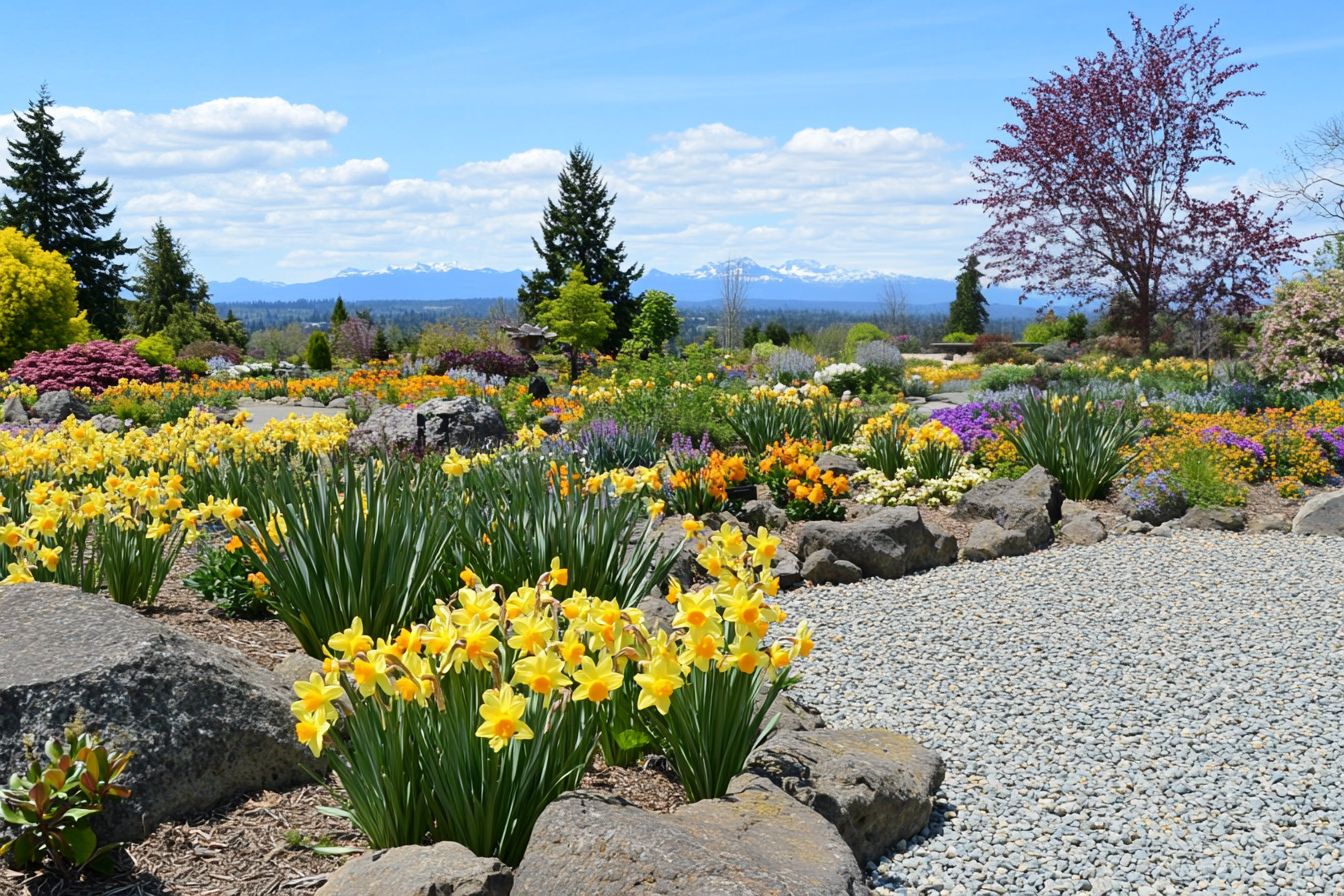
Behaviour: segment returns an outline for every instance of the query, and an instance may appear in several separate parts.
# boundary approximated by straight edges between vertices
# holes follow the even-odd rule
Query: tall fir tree
[[[614,351],[629,335],[640,304],[631,294],[632,285],[644,274],[643,265],[626,264],[626,252],[623,242],[610,245],[614,222],[611,211],[617,195],[609,192],[591,155],[578,146],[571,151],[566,165],[559,175],[559,195],[557,200],[548,200],[541,220],[541,241],[532,240],[543,265],[525,277],[518,293],[520,311],[526,320],[535,320],[541,303],[556,297],[575,267],[582,268],[590,282],[601,287],[603,300],[611,307],[614,325],[601,344],[603,350]]]
[[[988,304],[980,286],[982,274],[978,267],[978,259],[973,252],[965,258],[963,267],[956,280],[956,295],[950,307],[948,328],[949,332],[957,332],[975,335],[984,332],[989,320]]]
[[[350,318],[342,296],[338,294],[333,307],[330,318],[331,328],[331,333],[338,333],[342,325]]]
[[[0,178],[10,195],[0,198],[0,227],[13,227],[36,239],[44,248],[64,255],[79,283],[77,302],[91,324],[106,338],[119,338],[124,329],[125,311],[120,295],[125,283],[126,266],[117,259],[131,253],[120,231],[101,237],[111,226],[116,208],[110,207],[111,189],[107,180],[83,184],[82,149],[68,156],[62,154],[64,136],[54,128],[50,96],[44,84],[35,100],[30,102],[26,113],[14,113],[20,138],[8,141],[10,177]]]
[[[214,312],[209,300],[207,282],[193,270],[188,253],[179,240],[175,239],[167,226],[160,219],[153,227],[149,238],[137,254],[138,271],[131,281],[131,289],[136,298],[131,310],[131,318],[137,332],[146,336],[161,331],[175,314],[195,317],[203,311]]]

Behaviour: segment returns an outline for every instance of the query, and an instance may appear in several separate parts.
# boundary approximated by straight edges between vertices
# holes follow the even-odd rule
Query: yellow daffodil
[[[522,719],[526,706],[526,699],[515,693],[509,684],[503,684],[500,688],[487,690],[484,694],[479,713],[483,721],[476,731],[477,736],[488,740],[492,750],[498,752],[514,740],[528,740],[533,738],[533,731]]]

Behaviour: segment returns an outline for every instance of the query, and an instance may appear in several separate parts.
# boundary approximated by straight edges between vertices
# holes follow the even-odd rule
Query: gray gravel
[[[1170,539],[1135,537],[979,564],[961,564],[898,580],[799,590],[783,596],[791,615],[811,619],[818,638],[797,693],[838,726],[882,725],[909,734],[944,754],[948,774],[930,827],[870,871],[878,894],[1189,893],[1344,894],[1344,604],[1344,538],[1180,532]]]

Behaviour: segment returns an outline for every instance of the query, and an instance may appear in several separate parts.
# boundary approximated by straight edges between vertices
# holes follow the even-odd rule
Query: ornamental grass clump
[[[449,569],[473,569],[478,576],[512,590],[532,578],[537,557],[565,556],[571,588],[612,596],[631,605],[664,583],[676,551],[661,544],[657,533],[658,507],[650,507],[644,495],[662,488],[662,479],[657,469],[616,470],[589,475],[576,466],[526,451],[512,451],[491,457],[479,456],[468,462],[451,454],[442,467],[448,484],[439,483],[437,502],[451,510],[451,536],[447,551]]]
[[[911,466],[919,480],[949,480],[964,464],[963,443],[950,428],[935,420],[931,420],[912,430],[907,446],[907,453]]]
[[[826,388],[806,386],[801,389],[781,387],[778,391],[763,387],[755,387],[749,396],[737,397],[727,408],[727,417],[729,425],[751,455],[762,455],[770,445],[790,437],[805,438],[813,434],[814,424],[812,410],[816,396],[828,394]]]
[[[326,754],[350,801],[344,812],[376,848],[450,840],[515,865],[521,859],[538,816],[553,799],[579,784],[611,704],[622,696],[635,700],[630,722],[645,731],[670,757],[692,800],[721,795],[773,723],[769,711],[793,659],[811,651],[812,640],[805,624],[791,637],[768,642],[768,628],[784,614],[766,599],[779,587],[769,568],[779,541],[763,530],[748,538],[727,526],[711,538],[699,558],[718,582],[692,593],[669,593],[679,610],[671,632],[649,633],[640,611],[580,589],[563,598],[556,590],[573,579],[558,557],[535,582],[507,592],[464,569],[461,589],[435,605],[427,621],[407,626],[391,639],[374,639],[359,619],[329,640],[323,671],[295,684],[296,737],[316,755]]]
[[[1073,500],[1084,500],[1104,496],[1112,481],[1125,471],[1140,456],[1135,444],[1143,433],[1142,423],[1121,403],[1094,401],[1086,394],[1061,396],[1031,390],[1018,400],[1020,421],[1004,435],[1027,466],[1041,465],[1058,480],[1065,496]]]
[[[309,655],[320,658],[329,638],[358,616],[380,637],[429,612],[435,599],[446,590],[454,515],[459,510],[445,497],[442,479],[411,461],[395,458],[360,462],[347,458],[341,465],[309,475],[284,466],[277,467],[269,491],[271,513],[248,522],[242,539],[252,564],[269,588],[269,605]]]

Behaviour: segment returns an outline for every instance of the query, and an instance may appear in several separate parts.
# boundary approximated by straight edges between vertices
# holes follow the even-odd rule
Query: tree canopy
[[[1230,166],[1219,126],[1245,127],[1228,114],[1237,100],[1254,94],[1228,87],[1229,81],[1255,66],[1230,60],[1239,54],[1210,29],[1200,34],[1186,23],[1191,10],[1182,5],[1171,23],[1154,33],[1131,15],[1132,37],[1127,43],[1110,31],[1110,51],[1078,58],[1073,66],[1034,81],[1026,96],[1007,100],[1017,118],[1003,127],[1004,138],[992,141],[993,152],[973,160],[973,176],[981,191],[963,202],[981,206],[991,223],[973,247],[997,280],[1019,283],[1024,291],[1063,296],[1079,303],[1106,302],[1124,291],[1134,298],[1136,332],[1145,350],[1150,344],[1153,318],[1161,311],[1196,315],[1214,311],[1245,313],[1267,294],[1280,266],[1297,258],[1299,241],[1290,234],[1280,206],[1267,214],[1256,209],[1256,198],[1233,188],[1220,199],[1196,198],[1191,179],[1207,166]]]
[[[573,268],[580,267],[592,283],[600,287],[602,300],[611,308],[613,324],[600,347],[612,351],[629,335],[639,304],[631,295],[632,284],[643,275],[643,266],[627,263],[624,242],[611,244],[614,221],[611,211],[617,196],[610,194],[592,155],[579,146],[570,152],[566,166],[560,173],[558,199],[547,201],[542,217],[540,242],[533,238],[533,245],[541,260],[542,266],[526,276],[518,294],[519,308],[525,319],[536,320],[541,303],[555,296],[568,279]]]
[[[119,231],[102,236],[111,226],[116,210],[110,207],[111,189],[107,180],[84,184],[83,150],[63,155],[63,134],[55,129],[49,93],[44,85],[24,113],[14,113],[20,137],[8,141],[10,176],[0,179],[11,195],[0,198],[0,227],[12,227],[34,238],[45,249],[62,254],[78,281],[77,300],[90,322],[104,337],[119,338],[124,328],[124,310],[120,297],[125,281],[126,266],[117,259],[131,253]]]
[[[581,267],[575,266],[569,272],[568,278],[555,297],[543,301],[536,316],[538,322],[554,331],[559,341],[569,345],[572,373],[577,368],[577,355],[600,346],[613,329],[613,310],[604,300],[601,286],[589,283]]]
[[[160,219],[153,227],[149,238],[137,254],[138,271],[131,281],[131,289],[136,298],[131,308],[131,317],[137,331],[145,336],[162,332],[176,349],[198,340],[211,340],[242,346],[246,344],[246,331],[236,319],[221,320],[209,297],[208,286],[204,278],[195,272],[187,250]]]

